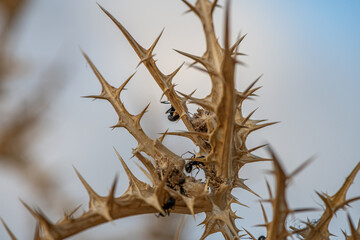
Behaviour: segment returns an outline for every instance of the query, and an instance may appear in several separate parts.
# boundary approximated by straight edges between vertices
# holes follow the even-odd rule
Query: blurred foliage
[[[10,77],[16,81],[27,81],[17,67],[20,62],[26,62],[26,58],[14,61],[15,57],[13,53],[16,49],[10,45],[11,36],[17,25],[22,23],[16,23],[28,4],[28,0],[1,0],[0,4],[2,27],[0,31],[0,110],[1,114],[0,119],[2,124],[0,127],[0,163],[10,166],[17,171],[19,175],[26,177],[35,189],[46,195],[45,197],[50,198],[56,186],[56,182],[47,171],[41,168],[33,158],[30,153],[32,148],[36,143],[36,139],[41,131],[41,125],[45,115],[47,107],[55,98],[60,81],[63,77],[56,64],[45,71],[42,75],[39,84],[25,96],[18,94],[17,89],[10,91],[9,86],[14,82],[9,82]],[[10,96],[21,97],[19,106],[10,110],[5,108],[9,103]]]

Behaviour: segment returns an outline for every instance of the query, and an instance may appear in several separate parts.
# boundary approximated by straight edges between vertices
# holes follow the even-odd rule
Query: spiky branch
[[[118,122],[113,127],[123,127],[137,140],[138,145],[133,151],[133,155],[142,163],[145,168],[138,165],[140,169],[151,181],[150,185],[140,180],[134,175],[116,150],[114,150],[129,179],[129,187],[120,197],[116,197],[115,191],[117,183],[116,177],[108,196],[99,196],[76,169],[75,171],[89,195],[89,208],[79,217],[74,216],[75,210],[54,224],[39,210],[35,210],[24,204],[38,221],[35,239],[62,239],[103,223],[128,216],[151,213],[159,213],[163,215],[170,211],[168,205],[173,205],[170,212],[193,215],[203,212],[207,215],[202,223],[206,227],[201,239],[219,231],[227,239],[238,239],[248,234],[254,240],[250,232],[244,229],[245,233],[240,235],[234,220],[239,218],[231,208],[232,203],[243,205],[230,192],[235,188],[241,188],[258,196],[255,192],[244,183],[245,179],[240,178],[239,171],[245,164],[263,161],[273,161],[276,184],[276,191],[273,197],[269,186],[270,199],[273,209],[273,220],[269,221],[262,205],[265,223],[268,233],[267,239],[276,240],[283,239],[301,230],[288,231],[286,221],[288,214],[300,210],[289,210],[286,200],[286,184],[289,179],[303,168],[306,163],[292,174],[286,175],[278,159],[271,150],[271,159],[259,157],[252,152],[266,145],[262,145],[248,150],[246,144],[247,137],[253,132],[273,124],[251,119],[253,112],[246,116],[242,114],[244,101],[252,98],[260,87],[254,87],[260,77],[242,92],[235,89],[235,68],[241,61],[237,60],[239,46],[245,36],[240,36],[234,44],[230,45],[230,1],[226,1],[224,27],[223,46],[218,42],[213,23],[213,13],[218,1],[199,0],[193,5],[185,0],[181,1],[197,16],[202,24],[206,42],[206,51],[201,57],[178,50],[177,52],[194,61],[190,66],[207,73],[212,83],[211,94],[201,99],[176,91],[173,81],[181,66],[172,73],[164,74],[158,67],[154,59],[154,50],[160,39],[162,31],[148,50],[141,46],[121,23],[105,9],[99,5],[101,9],[119,29],[128,41],[140,59],[139,65],[144,65],[169,101],[188,130],[181,132],[166,132],[158,139],[153,140],[145,134],[140,123],[149,105],[145,107],[143,111],[136,115],[129,113],[120,98],[120,94],[133,75],[128,78],[119,88],[111,86],[104,78],[87,55],[82,53],[99,81],[102,89],[100,94],[86,97],[106,100],[112,105],[118,116]],[[196,160],[205,173],[206,182],[202,182],[193,177],[185,175],[184,170],[185,160],[161,143],[166,135],[176,135],[189,138],[200,148],[192,161]],[[320,195],[329,210],[325,211],[317,226],[312,226],[307,238],[322,236],[327,236],[326,228],[334,213],[349,203],[360,198],[345,200],[345,194],[359,169],[359,163],[339,192],[332,197]],[[197,113],[189,115],[187,103],[193,103],[199,106]],[[148,159],[145,154],[153,158]]]

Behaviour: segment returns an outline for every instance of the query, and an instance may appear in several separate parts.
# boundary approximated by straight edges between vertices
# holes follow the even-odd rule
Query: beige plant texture
[[[306,161],[291,173],[285,171],[279,158],[268,144],[249,149],[246,144],[249,134],[277,123],[253,119],[254,111],[244,116],[243,110],[245,102],[257,96],[259,78],[243,90],[237,90],[235,71],[238,66],[244,65],[240,48],[246,35],[240,35],[235,42],[231,42],[231,24],[230,20],[231,0],[225,1],[222,7],[217,0],[198,0],[194,3],[181,0],[189,8],[188,13],[195,15],[202,25],[206,45],[204,53],[200,56],[177,50],[189,63],[180,66],[170,73],[165,73],[158,67],[155,57],[156,47],[163,33],[162,31],[149,47],[142,46],[110,11],[99,5],[99,9],[112,21],[127,40],[139,58],[139,66],[144,66],[163,93],[161,100],[169,105],[168,116],[170,122],[182,122],[186,131],[166,131],[154,140],[146,134],[141,125],[143,117],[147,112],[149,106],[146,102],[142,111],[136,114],[129,112],[121,97],[135,73],[116,86],[110,85],[92,59],[81,49],[83,56],[101,85],[100,94],[87,96],[86,98],[104,100],[111,104],[118,117],[113,129],[124,128],[137,140],[137,147],[132,150],[133,157],[129,160],[122,158],[118,150],[113,149],[130,182],[118,182],[116,175],[108,194],[103,196],[96,192],[75,167],[75,172],[89,195],[88,207],[80,214],[77,208],[55,221],[50,220],[42,210],[31,208],[29,204],[22,202],[37,221],[34,239],[58,240],[67,238],[107,222],[136,215],[155,214],[160,218],[166,218],[169,214],[195,215],[205,213],[205,220],[200,224],[204,226],[201,240],[215,233],[221,233],[223,239],[259,239],[250,230],[243,227],[236,220],[242,217],[246,222],[246,217],[233,210],[235,204],[246,207],[246,203],[232,193],[235,188],[253,195],[259,200],[259,208],[263,213],[263,217],[258,226],[266,229],[266,240],[296,239],[321,240],[331,239],[332,234],[328,226],[336,213],[347,208],[360,197],[347,198],[347,193],[360,169],[360,162],[355,166],[337,192],[329,194],[317,192],[325,208],[321,209],[310,208],[296,209],[289,208],[286,195],[287,187],[297,174],[311,166],[312,158]],[[195,91],[188,93],[177,91],[173,80],[186,65],[207,75],[211,84],[211,91],[205,98],[197,98],[193,96]],[[247,164],[255,165],[261,162],[272,162],[272,174],[276,182],[273,190],[267,182],[268,194],[262,197],[252,189],[238,173]],[[163,143],[165,138],[186,138],[191,140],[198,150],[188,158],[177,154]],[[290,215],[308,211],[321,211],[321,217],[315,221],[304,222],[302,227],[288,225]],[[353,223],[349,216],[348,223],[351,231],[343,234],[342,238],[348,240],[360,240],[360,224]],[[213,15],[219,8],[223,8],[223,36],[217,36],[214,28]],[[128,168],[127,161],[137,161],[139,168],[149,181],[144,181],[135,176],[132,169]],[[263,147],[267,149],[269,157],[259,157],[253,152]],[[127,189],[121,196],[115,191],[118,184],[129,184]],[[2,221],[12,240],[16,238],[16,234]],[[188,104],[193,104],[197,106],[196,112],[190,113]],[[273,212],[268,213],[262,205],[269,204]],[[204,180],[197,177],[197,171],[204,172]],[[174,238],[181,240],[181,228]]]

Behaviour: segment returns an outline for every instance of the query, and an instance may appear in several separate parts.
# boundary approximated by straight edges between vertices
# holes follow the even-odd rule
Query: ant
[[[164,205],[162,207],[165,212],[165,214],[160,213],[157,215],[155,216],[160,217],[160,216],[162,217],[169,216],[170,214],[170,209],[173,209],[174,205],[175,207],[176,200],[174,198],[170,197],[169,198],[165,204],[164,202]]]
[[[180,194],[185,195],[186,195],[186,192],[184,188],[183,189],[183,184],[184,184],[186,180],[185,177],[180,176],[177,176],[179,172],[180,171],[176,171],[171,174],[169,179],[167,181],[167,186],[172,189],[176,191],[178,191],[179,189]],[[178,185],[178,189],[177,187]]]
[[[192,154],[192,157],[191,157],[189,162],[185,164],[185,170],[187,173],[191,173],[193,169],[193,167],[194,167],[199,170],[198,171],[195,176],[199,173],[201,167],[199,166],[205,166],[205,164],[203,162],[191,160],[195,158],[195,154],[191,153],[189,151],[184,154],[188,153]],[[205,158],[205,156],[198,156],[200,157],[196,157],[199,158]]]
[[[173,122],[178,120],[180,116],[179,115],[176,111],[174,107],[171,104],[171,106],[165,113],[165,114],[169,114],[168,116],[168,120]],[[161,103],[166,104],[170,104],[170,102],[166,101],[161,101]]]
[[[185,169],[187,173],[191,173],[191,172],[193,169],[194,166],[197,170],[198,168],[198,172],[195,174],[197,175],[200,170],[200,166],[204,166],[206,165],[202,162],[198,161],[190,161],[185,165]],[[200,156],[199,158],[204,158],[204,156]]]

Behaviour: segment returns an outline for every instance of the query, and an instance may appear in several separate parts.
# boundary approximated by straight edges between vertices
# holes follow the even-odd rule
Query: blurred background
[[[80,97],[100,92],[99,84],[80,53],[79,47],[84,50],[109,82],[117,87],[133,73],[137,72],[121,96],[130,113],[138,113],[151,101],[150,107],[142,122],[145,132],[154,139],[167,129],[180,130],[184,128],[183,124],[169,122],[164,113],[169,106],[160,104],[161,92],[143,65],[136,68],[139,60],[121,33],[93,1],[83,0],[0,0],[0,215],[19,239],[31,239],[36,222],[18,200],[22,199],[31,206],[40,207],[54,222],[62,217],[63,211],[70,211],[81,204],[82,209],[87,209],[87,194],[73,170],[74,165],[99,194],[107,194],[115,175],[119,172],[118,196],[126,190],[128,180],[112,148],[116,148],[137,176],[143,178],[131,156],[131,149],[136,147],[136,141],[124,129],[110,130],[117,118],[110,104],[104,101],[92,101]],[[260,97],[246,104],[245,114],[260,106],[253,118],[281,122],[254,134],[249,138],[248,149],[269,142],[279,155],[285,169],[289,173],[314,154],[317,159],[290,183],[287,194],[290,208],[319,207],[321,203],[314,190],[334,194],[354,167],[360,160],[357,153],[360,133],[360,45],[360,2],[355,0],[344,1],[326,0],[313,1],[257,0],[232,2],[231,21],[233,42],[239,33],[248,34],[239,50],[249,55],[241,58],[248,65],[237,69],[237,88],[243,90],[262,73]],[[204,52],[204,41],[200,23],[193,14],[182,14],[188,9],[181,1],[147,0],[126,1],[98,0],[100,4],[112,13],[144,47],[149,47],[165,26],[165,31],[155,51],[159,67],[165,73],[171,72],[187,59],[172,50],[177,49],[199,55]],[[86,231],[70,239],[172,239],[180,220],[174,213],[168,218],[157,218],[153,215],[125,218]],[[250,230],[255,236],[266,235],[265,230],[253,226],[263,223],[262,214],[256,197],[247,192],[235,190],[234,195],[251,208],[237,208],[237,214],[246,219],[238,221],[238,225]],[[201,97],[210,92],[210,80],[202,73],[184,67],[175,79],[177,90],[187,93],[197,89],[196,96]],[[272,180],[272,176],[264,172],[272,167],[267,163],[248,165],[241,170],[240,177],[248,178],[247,185],[264,198],[268,197],[264,179]],[[181,239],[199,239],[203,229],[197,226],[205,216],[199,213],[194,221],[192,217],[186,217]],[[174,137],[168,137],[164,143],[177,154],[197,150],[190,142]],[[340,211],[330,225],[333,233],[342,239],[341,229],[349,231],[345,211]],[[320,215],[319,211],[289,217],[289,224],[301,226],[300,220],[316,220]],[[223,8],[215,12],[215,26],[222,43]],[[360,202],[356,202],[347,210],[356,224],[360,216]],[[348,194],[351,198],[360,194],[360,177],[357,177]],[[9,239],[4,228],[0,225],[0,239]],[[267,152],[259,150],[258,155],[266,156]],[[213,235],[208,239],[218,239],[220,235]],[[192,106],[189,111],[195,111],[196,107]]]

